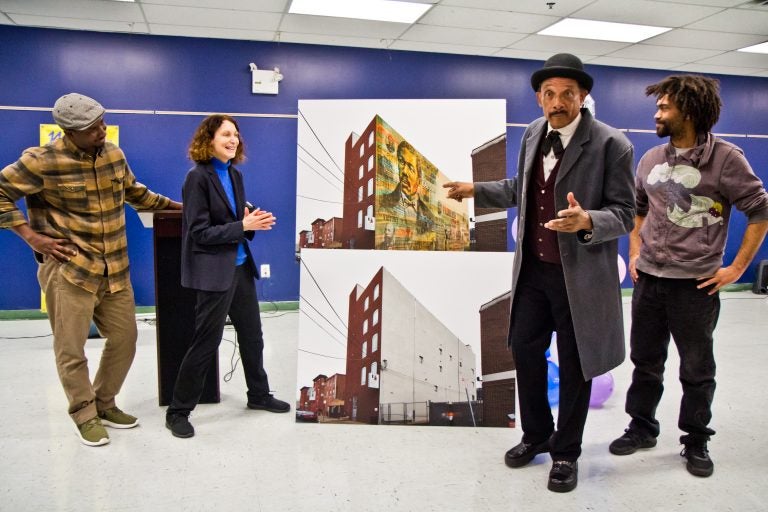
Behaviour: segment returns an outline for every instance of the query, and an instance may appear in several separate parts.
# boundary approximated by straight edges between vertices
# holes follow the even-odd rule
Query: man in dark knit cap
[[[120,149],[106,140],[105,110],[95,99],[72,92],[57,99],[53,109],[54,120],[64,130],[64,136],[45,146],[26,149],[18,160],[0,171],[0,228],[11,228],[32,248],[39,264],[38,279],[45,296],[47,310],[53,333],[53,345],[58,373],[69,403],[68,411],[76,426],[81,441],[88,446],[100,446],[110,442],[104,425],[122,429],[138,426],[137,418],[120,410],[114,402],[134,358],[137,336],[134,296],[130,281],[124,210],[125,202],[139,209],[181,209],[181,204],[151,191],[137,181]],[[93,384],[90,379],[84,348],[92,320],[106,340]],[[27,218],[15,203],[22,198],[26,198]]]
[[[522,137],[517,177],[494,182],[445,184],[450,199],[474,198],[477,207],[518,207],[517,247],[513,267],[509,344],[515,359],[523,435],[520,443],[505,453],[506,465],[517,468],[527,465],[537,454],[549,452],[553,461],[548,480],[548,490],[568,493],[577,486],[579,457],[589,404],[592,379],[619,365],[626,357],[617,259],[619,238],[632,230],[634,216],[633,149],[626,137],[617,130],[595,119],[582,105],[594,82],[576,56],[562,53],[552,56],[530,79],[544,115],[530,124]],[[556,429],[548,400],[547,351],[556,332],[560,374],[559,408]]]

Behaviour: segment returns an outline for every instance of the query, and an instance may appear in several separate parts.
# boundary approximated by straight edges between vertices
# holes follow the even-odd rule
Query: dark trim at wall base
[[[39,310],[0,310],[0,320],[19,320],[42,319],[47,319],[47,314]]]
[[[43,319],[47,319],[47,314],[37,309],[31,310],[0,310],[0,321],[5,320],[20,320]],[[296,310],[299,308],[299,301],[282,301],[280,302],[260,302],[260,309],[262,313],[269,313],[277,311]],[[153,315],[155,312],[155,306],[136,306],[136,315]]]

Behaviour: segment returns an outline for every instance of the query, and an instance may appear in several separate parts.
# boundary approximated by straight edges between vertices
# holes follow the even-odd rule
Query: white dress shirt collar
[[[580,111],[576,118],[570,123],[564,127],[556,130],[559,132],[561,141],[563,148],[566,148],[577,128],[582,118]],[[548,133],[553,130],[552,126],[548,123],[547,135]]]

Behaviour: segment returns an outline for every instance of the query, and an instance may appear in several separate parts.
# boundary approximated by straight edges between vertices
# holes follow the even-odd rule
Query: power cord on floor
[[[238,348],[237,338],[237,334],[235,331],[235,340],[232,340],[225,337],[222,338],[223,341],[227,341],[233,345],[233,351],[230,357],[230,370],[224,374],[223,378],[224,382],[229,382],[232,378],[237,368],[238,363],[240,359]]]
[[[53,332],[48,332],[50,333],[40,335],[30,336],[10,336],[12,337],[4,336],[0,336],[0,340],[8,340],[31,339],[36,339],[49,337],[53,336]],[[157,320],[153,317],[148,317],[146,318],[136,318],[137,323],[141,322],[151,326],[155,326]]]
[[[52,336],[52,332],[48,334],[39,335],[31,336],[14,336],[8,337],[4,336],[0,337],[0,340],[9,340],[28,339],[32,339],[43,338]]]

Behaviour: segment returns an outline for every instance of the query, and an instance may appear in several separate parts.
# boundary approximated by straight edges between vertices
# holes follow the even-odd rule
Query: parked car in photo
[[[318,417],[316,413],[312,411],[306,410],[296,409],[296,421],[303,422],[311,422],[318,423]]]

